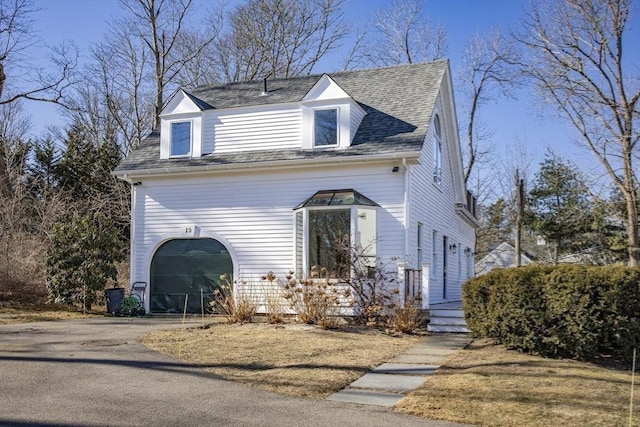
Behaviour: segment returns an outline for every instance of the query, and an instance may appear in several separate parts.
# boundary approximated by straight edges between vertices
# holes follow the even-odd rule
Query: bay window
[[[380,206],[355,190],[325,190],[316,193],[295,208],[296,270],[299,275],[309,274],[312,267],[325,268],[331,274],[342,277],[348,275],[354,265],[364,269],[376,268],[376,209]]]

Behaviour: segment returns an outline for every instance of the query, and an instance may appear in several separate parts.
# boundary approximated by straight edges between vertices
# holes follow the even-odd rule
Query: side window
[[[434,162],[433,167],[433,181],[435,185],[440,185],[442,178],[442,142],[441,144],[442,136],[441,125],[440,120],[437,114],[434,119],[435,137],[433,143],[433,158]]]
[[[433,230],[432,235],[432,254],[431,269],[432,275],[434,278],[437,272],[437,246],[438,248],[437,241],[437,231]]]
[[[191,152],[191,122],[173,122],[171,125],[171,134],[170,157],[188,156]]]
[[[314,146],[328,146],[337,145],[337,109],[326,109],[322,110],[314,110]]]

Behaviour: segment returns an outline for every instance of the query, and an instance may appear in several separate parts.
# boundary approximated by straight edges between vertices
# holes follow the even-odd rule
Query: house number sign
[[[186,236],[192,237],[196,237],[197,236],[199,227],[196,225],[186,225],[182,227],[182,234]]]

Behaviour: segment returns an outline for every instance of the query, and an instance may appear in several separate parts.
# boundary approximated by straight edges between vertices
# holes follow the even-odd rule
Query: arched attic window
[[[435,185],[440,185],[442,181],[442,136],[441,123],[438,115],[436,114],[434,118],[434,128],[435,132],[433,143],[433,181]]]
[[[310,275],[311,267],[326,268],[328,272],[337,276],[348,275],[355,261],[363,269],[375,268],[377,231],[376,216],[378,204],[352,188],[343,190],[323,190],[317,192],[294,208],[295,216],[295,249],[296,273],[300,276]],[[357,260],[351,260],[354,254]]]

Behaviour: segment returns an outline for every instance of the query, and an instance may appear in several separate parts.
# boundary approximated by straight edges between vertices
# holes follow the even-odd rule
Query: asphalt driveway
[[[175,319],[93,318],[89,319],[0,326],[0,426],[147,426],[450,426],[454,424],[428,421],[395,413],[384,408],[286,397],[220,379],[204,370],[152,351],[138,343],[137,337],[152,330],[180,327],[180,321]]]

